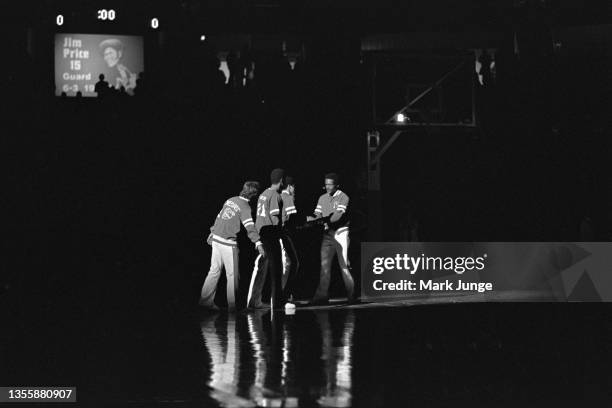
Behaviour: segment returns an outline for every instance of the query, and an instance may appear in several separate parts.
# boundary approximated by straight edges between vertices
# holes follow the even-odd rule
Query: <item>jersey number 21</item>
[[[266,215],[265,207],[265,203],[258,203],[257,214],[258,216],[265,217]]]

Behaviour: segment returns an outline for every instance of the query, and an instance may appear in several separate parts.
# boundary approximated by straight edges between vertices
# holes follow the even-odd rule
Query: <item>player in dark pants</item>
[[[270,306],[275,307],[283,304],[282,283],[281,248],[280,244],[282,221],[282,200],[279,194],[284,182],[284,170],[276,169],[271,172],[271,186],[260,195],[258,199],[256,219],[255,225],[261,239],[266,256],[257,256],[251,279],[247,301],[247,307],[253,309],[268,307],[261,300],[263,288],[267,275],[270,274],[271,288],[272,297],[275,304]]]
[[[327,304],[329,299],[329,287],[332,264],[334,256],[337,255],[349,303],[355,302],[354,281],[350,272],[350,266],[348,258],[349,236],[349,224],[346,214],[348,207],[349,197],[339,189],[339,176],[334,173],[325,174],[325,185],[326,193],[319,198],[315,212],[315,217],[309,217],[310,220],[329,217],[329,221],[325,223],[325,227],[321,247],[321,267],[319,284],[310,305]]]
[[[288,299],[285,307],[294,308],[293,299],[292,295],[295,288],[296,279],[299,268],[299,261],[295,247],[290,234],[296,226],[297,222],[297,210],[295,204],[295,182],[292,176],[287,176],[285,183],[286,187],[281,193],[281,198],[283,203],[282,214],[283,225],[285,231],[280,240],[282,260],[282,279],[284,298]]]

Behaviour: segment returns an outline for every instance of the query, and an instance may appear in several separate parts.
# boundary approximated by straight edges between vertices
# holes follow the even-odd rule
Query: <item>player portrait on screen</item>
[[[104,60],[110,69],[108,77],[109,84],[119,90],[123,86],[126,91],[133,90],[136,86],[137,74],[134,73],[122,63],[122,59],[125,49],[123,44],[119,39],[111,38],[101,42],[99,46],[101,52]]]

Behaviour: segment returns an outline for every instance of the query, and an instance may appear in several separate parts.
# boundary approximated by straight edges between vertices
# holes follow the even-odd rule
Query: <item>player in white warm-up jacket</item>
[[[229,310],[234,310],[236,305],[235,296],[238,289],[239,280],[237,235],[240,230],[242,224],[246,230],[249,238],[255,245],[260,255],[264,257],[265,253],[253,220],[249,203],[250,199],[256,196],[259,191],[259,182],[249,181],[244,183],[241,194],[226,200],[213,225],[210,229],[210,233],[207,239],[207,243],[212,246],[211,266],[201,291],[200,305],[207,308],[216,309],[214,298],[222,267],[225,269],[227,280],[227,301]]]

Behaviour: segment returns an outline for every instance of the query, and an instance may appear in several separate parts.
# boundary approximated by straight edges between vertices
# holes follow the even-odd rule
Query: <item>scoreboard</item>
[[[119,11],[112,8],[101,8],[94,11],[91,10],[84,12],[69,11],[62,13],[61,9],[55,16],[55,24],[59,27],[65,26],[63,24],[75,24],[81,23],[87,20],[91,20],[95,19],[99,22],[111,22],[120,21],[119,16],[123,16]],[[143,27],[147,26],[152,29],[156,29],[160,28],[160,17],[152,14],[145,16],[141,15],[137,16],[131,15],[131,13],[127,13],[126,17],[122,18],[124,21],[128,19]]]

